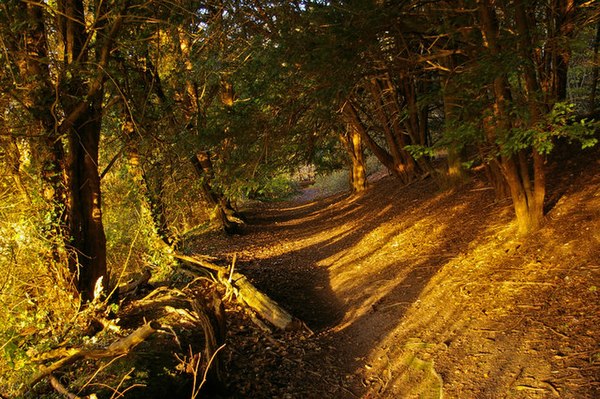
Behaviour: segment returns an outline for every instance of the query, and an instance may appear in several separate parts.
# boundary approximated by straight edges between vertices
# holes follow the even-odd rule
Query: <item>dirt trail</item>
[[[249,276],[255,284],[308,324],[315,333],[313,337],[276,337],[279,343],[294,349],[280,351],[279,360],[254,376],[263,381],[281,381],[282,391],[261,392],[258,386],[248,391],[254,397],[280,397],[449,398],[600,398],[600,261],[600,164],[594,154],[582,168],[575,168],[551,182],[549,196],[556,204],[549,213],[547,224],[539,233],[525,239],[516,239],[510,203],[495,203],[493,192],[480,178],[456,190],[440,192],[431,179],[404,188],[387,178],[373,184],[367,193],[359,197],[337,196],[307,203],[289,202],[253,208],[245,234],[218,240],[203,239],[196,244],[203,251],[228,260],[237,252],[239,270]],[[238,353],[240,361],[252,362],[250,353]]]

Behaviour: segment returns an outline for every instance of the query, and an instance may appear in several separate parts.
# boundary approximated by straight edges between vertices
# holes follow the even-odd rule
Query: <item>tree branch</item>
[[[88,87],[88,91],[84,99],[80,101],[63,121],[60,125],[58,130],[61,134],[65,132],[74,125],[77,120],[86,110],[89,105],[90,100],[99,92],[103,85],[105,78],[105,74],[104,70],[108,63],[109,56],[115,39],[123,23],[124,17],[124,13],[129,6],[128,0],[119,14],[113,24],[100,51],[100,55],[98,63],[97,73],[95,79],[91,81]]]
[[[140,327],[129,335],[115,342],[105,349],[80,349],[66,357],[54,363],[47,367],[40,366],[40,370],[23,388],[18,396],[21,396],[33,388],[39,382],[61,368],[74,363],[79,360],[84,359],[98,359],[117,356],[128,353],[132,349],[159,329],[161,325],[157,322],[153,321]]]

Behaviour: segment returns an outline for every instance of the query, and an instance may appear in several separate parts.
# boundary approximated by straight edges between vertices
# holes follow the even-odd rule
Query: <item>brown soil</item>
[[[310,202],[296,201],[257,206],[248,212],[248,225],[243,234],[227,238],[211,236],[200,237],[194,244],[196,251],[230,261],[237,253],[237,270],[249,276],[255,284],[310,327],[314,333],[263,333],[231,316],[227,359],[229,366],[229,388],[235,397],[270,398],[600,398],[600,159],[594,151],[578,162],[555,161],[548,188],[550,208],[544,228],[529,237],[517,238],[510,201],[495,201],[493,190],[478,176],[460,188],[441,191],[431,178],[403,188],[388,176],[373,184],[365,194],[356,198],[340,195]]]

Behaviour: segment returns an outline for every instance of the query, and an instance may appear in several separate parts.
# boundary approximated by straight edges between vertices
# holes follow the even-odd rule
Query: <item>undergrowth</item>
[[[75,291],[68,263],[68,257],[62,239],[53,234],[57,226],[56,217],[52,214],[53,206],[45,201],[41,194],[27,194],[15,188],[10,178],[0,175],[0,394],[10,398],[21,397],[23,387],[38,371],[39,365],[49,353],[58,349],[86,347],[101,345],[102,337],[96,336],[97,329],[92,328],[94,320],[116,310],[115,305],[108,306],[103,300],[83,307]],[[144,267],[151,267],[154,280],[170,280],[173,268],[173,261],[154,232],[151,218],[138,193],[131,189],[131,184],[125,179],[107,176],[105,184],[111,188],[104,198],[104,223],[107,239],[108,266],[111,279],[110,288],[126,282]],[[50,390],[48,396],[38,391],[34,397],[56,397],[56,393]],[[83,379],[89,372],[79,372]]]
[[[315,182],[312,188],[318,191],[317,197],[325,197],[344,192],[350,191],[349,170],[348,168],[344,168],[325,173],[320,174],[315,177]],[[369,176],[381,170],[382,168],[381,164],[376,157],[371,155],[366,157],[366,175]]]

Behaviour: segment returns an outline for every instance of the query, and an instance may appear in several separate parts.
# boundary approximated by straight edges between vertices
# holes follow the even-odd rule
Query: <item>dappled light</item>
[[[600,276],[596,258],[600,250],[597,234],[599,223],[597,177],[591,172],[577,180],[586,183],[583,189],[573,186],[548,216],[549,223],[536,235],[520,239],[508,205],[494,205],[493,193],[476,182],[452,191],[437,192],[430,181],[412,187],[390,190],[385,180],[376,184],[363,197],[342,199],[335,208],[325,201],[301,205],[275,206],[277,213],[266,219],[259,219],[247,234],[232,241],[221,255],[242,254],[245,264],[241,267],[264,289],[309,323],[321,339],[334,346],[338,364],[347,372],[346,382],[355,381],[355,389],[384,397],[438,396],[442,393],[451,397],[498,397],[509,392],[517,397],[544,396],[560,392],[575,395],[582,380],[589,376],[583,353],[593,353],[594,337],[599,333],[595,321],[597,286]],[[302,295],[312,291],[312,301]],[[570,290],[584,290],[576,294]]]
[[[208,0],[204,1],[6,0],[0,1],[0,389],[0,399],[234,398],[431,399],[540,398],[591,399],[600,397],[600,149],[600,9],[594,1],[552,0],[383,1],[379,0]]]

